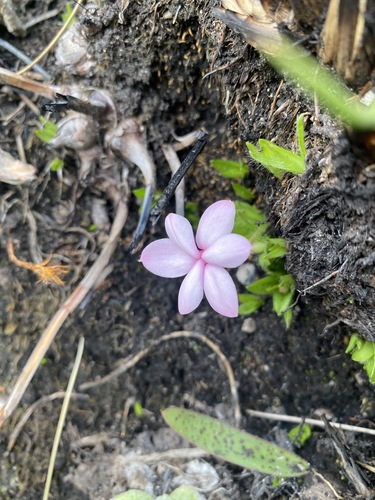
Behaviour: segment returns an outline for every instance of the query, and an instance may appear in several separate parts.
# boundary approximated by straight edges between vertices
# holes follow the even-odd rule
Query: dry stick
[[[163,342],[180,338],[193,338],[198,339],[207,345],[217,356],[221,362],[227,375],[234,408],[234,415],[235,425],[239,427],[241,416],[239,403],[239,399],[234,376],[230,363],[217,345],[207,337],[197,332],[185,331],[177,331],[164,335],[154,342],[149,346],[125,361],[117,368],[105,376],[94,381],[84,383],[79,386],[79,391],[83,391],[109,382],[133,367],[155,347]]]
[[[126,201],[120,200],[117,206],[116,213],[107,242],[104,247],[99,257],[74,291],[59,309],[51,320],[42,334],[37,344],[28,359],[5,404],[0,410],[0,428],[17,406],[51,344],[59,330],[67,318],[78,306],[89,292],[95,285],[98,279],[107,265],[116,247],[118,238],[126,221],[128,213]]]
[[[75,384],[82,358],[84,347],[84,337],[80,337],[76,355],[66,392],[63,402],[55,435],[51,452],[43,496],[43,500],[48,500],[56,459],[58,448],[61,438],[61,436],[73,390],[74,384]]]
[[[246,413],[251,417],[265,418],[269,420],[278,421],[301,424],[306,423],[306,424],[318,427],[325,429],[326,427],[323,421],[315,419],[299,417],[284,415],[275,414],[271,413],[252,410],[246,410]],[[375,429],[371,429],[345,424],[330,422],[330,425],[335,428],[343,430],[352,432],[356,432],[364,434],[375,435]]]
[[[181,165],[181,163],[177,155],[176,151],[192,146],[198,137],[200,131],[194,131],[181,137],[174,137],[179,141],[174,144],[166,144],[162,145],[162,151],[168,163],[170,168],[173,176],[177,172]],[[184,216],[185,190],[185,182],[183,178],[177,187],[175,191],[175,212],[179,215]]]

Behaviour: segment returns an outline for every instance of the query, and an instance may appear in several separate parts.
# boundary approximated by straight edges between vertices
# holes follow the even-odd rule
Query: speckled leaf
[[[214,455],[227,461],[246,468],[264,473],[282,477],[300,476],[307,472],[309,464],[298,456],[269,442],[234,428],[217,420],[193,411],[176,408],[168,408],[162,412],[165,421],[177,432],[194,444]]]

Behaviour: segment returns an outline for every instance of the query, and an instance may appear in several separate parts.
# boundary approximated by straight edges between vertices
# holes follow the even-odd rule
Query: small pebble
[[[236,277],[237,279],[242,285],[247,286],[251,284],[255,279],[256,273],[256,266],[252,263],[248,262],[241,265],[238,269],[236,273]]]
[[[244,320],[241,327],[241,331],[245,333],[251,334],[255,332],[257,328],[257,326],[255,321],[253,318],[249,317]]]

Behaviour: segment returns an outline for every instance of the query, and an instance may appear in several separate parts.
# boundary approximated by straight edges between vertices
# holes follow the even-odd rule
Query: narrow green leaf
[[[189,441],[212,454],[227,461],[248,469],[283,477],[293,477],[305,474],[310,466],[307,462],[296,455],[269,442],[234,428],[213,418],[188,410],[176,408],[168,408],[162,412],[163,418],[173,429]]]
[[[293,309],[289,309],[284,313],[283,314],[283,318],[285,323],[286,329],[290,329],[289,328],[292,322],[293,318]]]
[[[297,137],[299,148],[301,155],[301,156],[304,160],[306,156],[306,150],[304,138],[304,119],[305,115],[304,114],[300,114],[297,119],[297,125],[296,123],[297,133]]]
[[[287,309],[293,302],[294,296],[294,291],[290,291],[286,293],[281,293],[278,291],[274,291],[272,295],[273,299],[273,308],[277,315],[279,315],[279,316],[283,314],[283,310]]]
[[[278,289],[279,283],[279,275],[269,275],[254,282],[245,288],[252,292],[257,294],[264,295],[268,294],[272,292],[276,289]]]
[[[269,164],[269,162],[265,161],[262,151],[259,151],[258,147],[254,145],[247,141],[246,145],[249,151],[250,155],[254,160],[258,162],[273,174],[276,178],[280,179],[284,173],[284,171]]]
[[[360,349],[364,342],[358,335],[359,334],[352,334],[348,345],[345,351],[345,353],[350,353],[353,349],[358,348]]]
[[[264,300],[260,299],[257,295],[249,294],[239,294],[239,299],[240,303],[239,308],[239,314],[242,315],[247,315],[251,314],[261,308],[264,304]]]
[[[54,172],[56,172],[59,170],[61,170],[64,164],[63,160],[59,158],[54,158],[49,165],[50,170]]]
[[[365,369],[369,378],[370,382],[373,384],[375,384],[375,358],[370,359],[365,365]]]
[[[287,171],[293,174],[299,175],[303,173],[305,169],[304,161],[303,161],[302,157],[269,141],[264,139],[259,139],[259,145],[262,149],[263,156],[265,161],[270,165],[281,170]]]
[[[222,177],[228,178],[239,179],[243,179],[247,175],[248,171],[248,166],[241,162],[232,161],[228,160],[211,160],[211,164],[218,172]]]

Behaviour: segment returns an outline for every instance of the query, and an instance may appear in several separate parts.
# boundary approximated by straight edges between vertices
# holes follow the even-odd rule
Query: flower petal
[[[178,298],[178,307],[180,314],[188,314],[197,308],[201,302],[203,297],[203,282],[205,265],[202,260],[198,260],[184,279],[181,285]]]
[[[236,288],[232,279],[227,271],[221,267],[207,264],[204,270],[204,292],[211,307],[218,313],[228,317],[236,317],[238,314],[238,298]]]
[[[196,240],[199,249],[206,249],[221,236],[231,233],[234,225],[235,213],[235,207],[234,203],[228,200],[222,200],[213,204],[205,210],[201,218],[198,226]]]
[[[251,249],[251,244],[245,237],[237,234],[229,234],[222,236],[218,239],[202,253],[201,257],[206,263],[218,266],[232,268],[241,265],[249,257]]]
[[[188,273],[196,261],[193,257],[185,252],[168,238],[164,238],[153,242],[144,248],[140,256],[140,260],[147,270],[159,276],[169,278],[179,277]]]
[[[187,253],[196,259],[201,255],[196,246],[192,227],[189,221],[185,218],[179,215],[171,213],[166,217],[165,222],[165,228],[168,236],[174,244],[178,246],[182,249]]]

